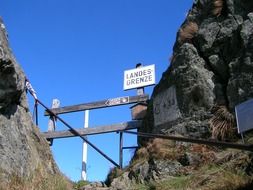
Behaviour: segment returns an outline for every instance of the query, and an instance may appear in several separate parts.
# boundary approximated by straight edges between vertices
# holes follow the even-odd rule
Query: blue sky
[[[21,1],[7,0],[0,0],[0,13],[6,25],[12,50],[36,91],[40,100],[50,107],[53,98],[58,98],[61,102],[61,106],[65,106],[123,96],[136,95],[136,90],[123,91],[123,76],[124,70],[132,69],[139,61],[145,65],[156,64],[156,82],[158,83],[163,73],[169,65],[169,59],[171,55],[177,32],[192,4],[192,0],[171,1],[167,0],[93,0],[25,0]],[[52,149],[56,162],[63,173],[74,181],[79,181],[81,173],[82,140],[78,138],[70,138],[66,139],[55,140]],[[109,124],[131,120],[129,106],[117,107],[90,111],[90,127]],[[88,147],[88,162],[87,166],[88,180],[104,180],[109,170],[114,166],[90,147]],[[91,142],[100,148],[114,160],[118,163],[118,148],[119,138],[118,134],[107,134],[87,137]],[[62,115],[64,119],[76,128],[82,128],[84,121],[84,112]],[[48,118],[43,116],[44,109],[40,108],[39,128],[43,131],[47,130]],[[136,136],[124,135],[124,146],[136,145]],[[124,150],[124,165],[126,165],[133,154],[131,150]],[[154,87],[147,87],[145,92],[151,95]],[[57,124],[57,130],[63,130],[68,129],[61,124]]]

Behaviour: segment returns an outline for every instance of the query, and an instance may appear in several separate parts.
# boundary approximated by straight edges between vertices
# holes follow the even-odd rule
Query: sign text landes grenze
[[[124,73],[124,90],[126,90],[148,86],[155,84],[155,65],[148,65],[150,66],[140,67],[135,69],[127,70]]]

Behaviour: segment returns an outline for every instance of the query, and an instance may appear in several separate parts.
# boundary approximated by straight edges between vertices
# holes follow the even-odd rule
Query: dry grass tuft
[[[192,39],[198,31],[199,27],[198,29],[198,26],[196,22],[189,22],[181,28],[179,32],[179,40],[182,42],[189,41],[193,40]]]
[[[174,141],[156,138],[155,138],[148,143],[146,147],[143,147],[137,150],[135,157],[132,161],[132,164],[136,163],[134,162],[139,162],[142,160],[147,160],[151,158],[160,159],[169,159],[174,160],[183,155],[182,151],[183,152],[180,148],[181,147],[176,147],[175,143]]]
[[[33,174],[29,177],[24,178],[16,174],[12,174],[7,175],[8,181],[3,182],[2,180],[0,183],[0,190],[73,190],[73,185],[71,181],[64,176],[60,174],[47,174],[41,166],[38,166],[35,170]],[[2,172],[4,171],[0,171],[0,173]]]
[[[190,179],[190,183],[188,184],[192,189],[196,189],[198,188],[212,190],[222,189],[231,190],[244,189],[243,187],[247,186],[247,184],[250,184],[252,180],[251,177],[250,177],[243,173],[244,172],[229,169],[229,170],[220,166],[218,166],[212,165],[214,166],[208,165],[210,166],[205,166],[198,171],[193,174]]]
[[[172,160],[176,159],[178,155],[178,151],[175,147],[175,142],[168,140],[156,138],[157,139],[153,139],[153,141],[148,144],[147,148],[149,153],[153,158],[162,159],[172,159]]]
[[[235,119],[233,115],[228,110],[226,106],[220,105],[222,106],[214,106],[212,110],[214,115],[213,116],[210,120],[209,122],[212,130],[212,137],[219,140],[232,140],[235,136],[235,131],[236,133],[235,126]]]
[[[141,148],[137,150],[136,155],[136,159],[141,160],[142,159],[146,160],[149,156],[149,153],[146,147],[141,147]]]
[[[142,184],[138,185],[134,188],[139,190],[143,189],[170,190],[209,190],[228,190],[251,189],[252,185],[252,178],[246,175],[239,171],[229,170],[220,166],[208,165],[209,166],[204,166],[198,170],[193,172],[189,175],[180,175],[175,177],[171,177],[160,181],[153,181],[144,185]]]
[[[223,0],[214,0],[213,3],[213,10],[212,11],[213,15],[218,16],[220,16],[223,8],[224,2]]]
[[[72,186],[69,181],[68,183],[62,176],[57,175],[53,175],[47,178],[43,177],[44,178],[39,178],[23,179],[18,176],[13,175],[8,183],[1,183],[0,186],[0,190],[46,190],[71,190],[72,188]]]
[[[214,149],[207,145],[197,144],[192,144],[190,147],[190,152],[194,153],[196,156],[196,154],[200,155],[200,161],[201,165],[212,163],[215,159],[216,161],[216,153]]]

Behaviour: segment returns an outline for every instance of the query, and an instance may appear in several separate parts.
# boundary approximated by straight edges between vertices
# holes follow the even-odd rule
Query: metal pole
[[[81,179],[85,181],[87,180],[87,147],[88,149],[86,141],[83,141],[82,158],[82,166]],[[85,115],[84,128],[88,128],[89,122],[89,110],[85,110]],[[83,137],[87,139],[87,136],[85,136]]]
[[[119,163],[121,170],[123,167],[123,133],[122,132],[118,133],[120,134],[120,138],[119,151]]]
[[[244,138],[243,133],[241,133],[242,143],[245,144],[245,142]]]

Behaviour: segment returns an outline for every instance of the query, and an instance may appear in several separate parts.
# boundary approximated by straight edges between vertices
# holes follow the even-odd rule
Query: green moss
[[[152,182],[145,184],[138,184],[133,187],[133,190],[182,190],[187,189],[187,187],[189,183],[189,177],[187,176],[178,176],[180,177],[175,177],[167,179],[168,180],[164,180],[157,182]]]
[[[248,184],[252,182],[252,176],[250,176],[246,175],[244,171],[234,169],[234,170],[229,167],[227,167],[216,165],[208,165],[210,166],[205,166],[201,168],[197,171],[193,173],[189,179],[190,180],[189,187],[191,187],[191,189],[199,189],[218,190],[220,189],[225,190],[236,190],[247,185]]]
[[[90,182],[89,181],[81,180],[77,182],[74,184],[74,189],[78,189],[86,185],[90,184]]]
[[[187,176],[181,176],[177,177],[174,177],[170,179],[162,181],[156,184],[156,189],[159,190],[165,190],[169,189],[178,190],[183,190],[187,188],[190,181],[189,182],[190,178]]]
[[[133,190],[201,190],[205,189],[212,190],[234,190],[243,189],[253,183],[253,177],[246,175],[244,171],[238,170],[231,170],[231,168],[226,168],[223,166],[212,164],[201,167],[197,170],[193,171],[190,175],[183,175],[169,178],[164,180],[146,183],[147,184],[138,184],[133,187]]]
[[[149,189],[147,185],[142,184],[138,184],[138,185],[133,186],[133,190],[145,190]]]

